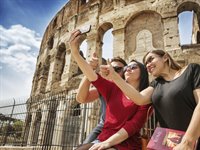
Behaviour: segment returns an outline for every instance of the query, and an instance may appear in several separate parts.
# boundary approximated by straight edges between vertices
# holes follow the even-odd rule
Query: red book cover
[[[183,131],[176,130],[170,129],[165,128],[157,127],[154,132],[147,146],[147,149],[150,150],[172,150],[173,148],[174,147],[181,142],[182,138],[183,137],[185,132]]]

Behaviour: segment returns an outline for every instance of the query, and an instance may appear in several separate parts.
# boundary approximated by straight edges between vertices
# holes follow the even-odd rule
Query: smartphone
[[[83,27],[80,29],[81,34],[84,34],[90,32],[91,28],[91,25],[87,25]]]

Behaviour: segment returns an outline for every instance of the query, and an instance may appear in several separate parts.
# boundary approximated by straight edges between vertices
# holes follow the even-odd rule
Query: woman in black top
[[[128,86],[125,82],[114,73],[112,68],[110,66],[110,71],[109,75],[113,80],[129,98],[137,104],[140,105],[152,103],[155,109],[156,114],[161,127],[169,128],[179,130],[186,131],[181,143],[174,148],[174,150],[192,150],[195,142],[200,136],[200,64],[189,64],[188,66],[181,68],[172,58],[168,53],[162,50],[154,50],[150,51],[145,55],[143,60],[146,65],[148,72],[156,78],[151,82],[149,87],[139,93],[139,92],[132,87]],[[197,149],[200,150],[200,141]]]

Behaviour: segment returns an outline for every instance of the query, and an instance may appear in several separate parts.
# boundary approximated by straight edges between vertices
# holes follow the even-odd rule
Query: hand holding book
[[[185,132],[177,130],[169,129],[165,128],[157,127],[154,132],[147,146],[147,149],[150,150],[181,150],[186,149],[195,150],[195,144],[197,143],[188,143],[183,140],[182,139],[185,133]]]

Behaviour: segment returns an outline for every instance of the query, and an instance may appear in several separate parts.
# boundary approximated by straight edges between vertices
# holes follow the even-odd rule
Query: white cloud
[[[38,53],[41,41],[41,38],[38,33],[21,25],[13,25],[8,29],[4,28],[1,24],[0,26],[0,40],[1,38],[0,47],[0,62],[10,67],[14,70],[18,72],[21,72],[29,74],[29,73],[33,73],[35,67],[36,61],[36,54]]]

